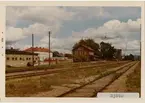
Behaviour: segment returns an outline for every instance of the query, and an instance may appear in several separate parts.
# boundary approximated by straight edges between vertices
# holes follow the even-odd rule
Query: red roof
[[[33,48],[31,47],[24,50],[24,51],[28,52],[32,52],[32,48],[34,52],[51,52],[48,48],[36,47]]]

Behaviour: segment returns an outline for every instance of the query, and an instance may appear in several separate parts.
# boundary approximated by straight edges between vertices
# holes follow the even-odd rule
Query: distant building
[[[120,49],[116,49],[116,51],[114,57],[114,58],[118,60],[122,60],[122,50]]]
[[[29,62],[30,63],[33,63],[33,59],[32,59],[34,55],[34,63],[38,63],[39,59],[38,54],[36,53],[31,53],[23,51],[21,51],[14,49],[6,49],[6,66],[18,67],[27,66]]]
[[[94,59],[95,58],[94,54],[94,50],[91,48],[87,46],[83,45],[79,45],[75,47],[75,49],[74,47],[72,51],[73,55],[73,60],[74,62],[81,61],[90,61]]]
[[[73,58],[72,54],[66,53],[63,55],[69,59],[72,59]]]
[[[44,61],[49,59],[49,52],[50,54],[50,58],[54,57],[53,56],[53,54],[49,49],[40,47],[34,47],[33,49],[34,53],[38,53],[39,59],[40,57],[40,62],[44,62]],[[28,52],[32,52],[32,47],[28,48],[23,51]]]

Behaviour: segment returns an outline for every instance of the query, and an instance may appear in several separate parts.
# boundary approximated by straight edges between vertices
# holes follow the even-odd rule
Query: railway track
[[[138,62],[130,62],[132,63],[128,63],[127,65],[121,67],[116,70],[113,70],[108,73],[107,72],[101,75],[100,75],[94,79],[78,87],[71,89],[68,91],[60,94],[55,97],[96,97],[98,92],[101,92],[102,91],[112,83],[120,77],[130,69],[131,69],[135,66],[138,65]]]
[[[55,69],[51,71],[44,70],[38,71],[27,73],[19,73],[21,74],[17,73],[19,74],[10,75],[6,74],[6,80],[15,79],[23,78],[28,77],[38,76],[42,75],[46,75],[56,73],[60,71],[63,71],[74,68],[73,66],[72,68],[68,68],[55,70]],[[78,67],[78,69],[88,68],[99,67],[111,64],[114,65],[112,64],[117,64],[115,63],[109,63],[105,64],[101,64],[93,65],[95,64],[87,66]]]

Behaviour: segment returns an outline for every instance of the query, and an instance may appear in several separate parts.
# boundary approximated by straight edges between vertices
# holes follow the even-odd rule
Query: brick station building
[[[90,61],[94,59],[95,58],[94,54],[94,50],[91,48],[85,45],[78,45],[74,48],[73,49],[72,51],[73,55],[73,61],[76,62],[86,61]]]

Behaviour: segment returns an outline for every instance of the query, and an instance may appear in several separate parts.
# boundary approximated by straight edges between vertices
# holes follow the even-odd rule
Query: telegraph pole
[[[34,49],[33,51],[34,45],[34,34],[32,34],[32,64],[34,68]]]
[[[140,25],[140,62],[141,60],[141,23]]]
[[[49,49],[48,48],[49,55],[49,67],[50,65],[50,36],[51,32],[49,30],[48,34],[49,40],[49,45],[48,43]]]

